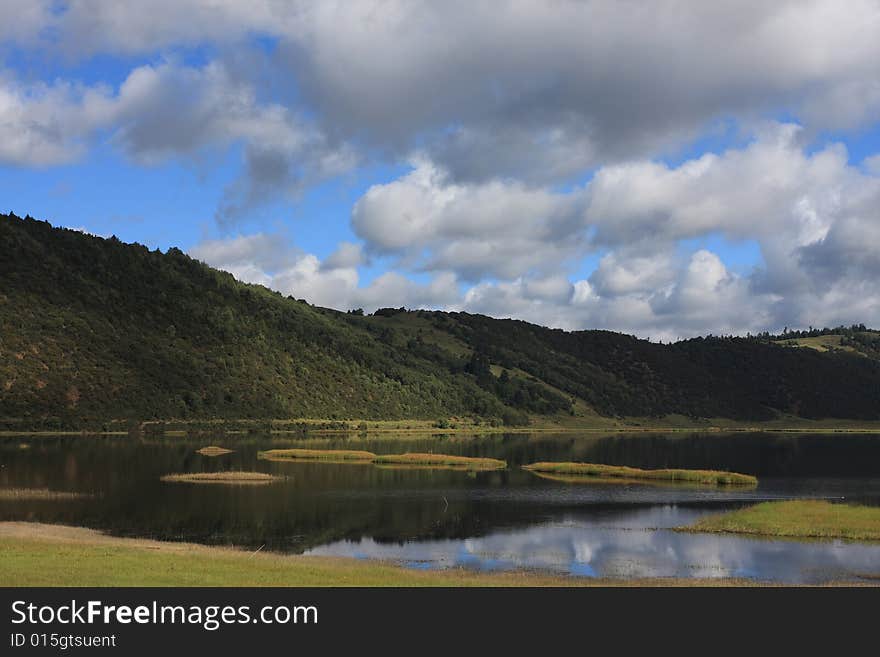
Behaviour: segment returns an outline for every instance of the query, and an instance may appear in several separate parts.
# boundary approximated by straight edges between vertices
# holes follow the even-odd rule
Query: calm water
[[[255,547],[282,551],[388,559],[419,568],[467,567],[478,569],[534,568],[584,576],[637,577],[664,576],[741,577],[792,582],[818,582],[880,575],[880,547],[841,542],[799,542],[678,533],[669,530],[708,514],[759,500],[817,496],[880,505],[880,435],[715,434],[601,436],[507,436],[364,440],[355,437],[302,440],[252,437],[183,439],[85,438],[0,438],[0,487],[41,488],[90,494],[75,501],[0,501],[0,520],[28,520],[83,525],[122,535]],[[645,467],[715,468],[755,474],[762,480],[756,489],[661,486],[604,483],[566,484],[541,478],[517,467],[536,460],[576,460]],[[391,469],[359,464],[279,463],[257,460],[257,451],[287,446],[365,449],[379,453],[427,451],[507,459],[510,469],[477,474],[454,471]],[[256,470],[285,476],[282,482],[256,487],[162,483],[159,478],[166,473],[229,470]],[[194,451],[207,444],[220,444],[237,450],[224,457],[204,457]]]

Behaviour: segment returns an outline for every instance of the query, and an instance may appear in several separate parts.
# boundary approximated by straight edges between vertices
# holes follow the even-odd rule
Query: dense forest
[[[675,414],[698,418],[766,420],[785,414],[809,418],[880,419],[880,334],[863,326],[743,337],[707,337],[663,345],[608,331],[565,331],[471,314],[385,308],[371,315],[319,308],[255,285],[247,285],[172,248],[165,252],[60,228],[29,218],[0,214],[0,428],[74,428],[98,426],[111,419],[271,418],[386,419],[470,416],[510,424],[525,423],[530,415],[572,415],[583,409],[608,417],[658,417]]]

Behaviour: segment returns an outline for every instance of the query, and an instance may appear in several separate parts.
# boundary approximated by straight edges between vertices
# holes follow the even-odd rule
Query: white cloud
[[[419,145],[457,181],[513,177],[539,184],[579,175],[592,166],[657,154],[699,135],[716,118],[746,119],[782,111],[798,114],[811,129],[852,128],[873,120],[880,105],[880,7],[874,0],[711,3],[662,0],[638,8],[612,0],[564,0],[550,4],[505,0],[489,4],[453,0],[441,3],[404,0],[312,1],[161,0],[149,3],[114,0],[66,0],[49,12],[49,4],[14,1],[15,8],[24,9],[7,23],[32,40],[42,33],[41,48],[56,47],[66,54],[114,53],[152,55],[182,46],[212,45],[221,50],[247,47],[254,36],[276,40],[273,84],[286,85],[330,133],[360,139],[401,155]]]
[[[358,245],[343,242],[334,253],[322,262],[316,255],[303,252],[278,235],[259,233],[249,235],[202,242],[190,249],[191,255],[213,266],[231,273],[241,281],[264,285],[287,295],[305,299],[314,304],[344,310],[361,307],[369,312],[384,306],[405,306],[411,308],[444,306],[455,302],[458,297],[458,284],[454,275],[449,273],[440,274],[426,283],[419,283],[395,272],[386,272],[362,287],[357,267],[360,263]]]
[[[323,261],[322,266],[325,269],[332,269],[353,268],[357,267],[365,262],[365,257],[361,245],[356,243],[348,242],[342,242],[332,254]]]
[[[476,279],[488,274],[511,278],[552,263],[555,268],[560,261],[571,257],[585,238],[582,201],[578,193],[562,194],[513,182],[494,181],[475,184],[457,184],[449,180],[446,172],[425,160],[418,160],[410,173],[391,183],[372,186],[354,206],[352,220],[353,229],[375,252],[396,254],[405,258],[414,266],[432,270],[455,269],[463,278]]]
[[[103,85],[91,87],[66,83],[24,85],[0,77],[0,161],[29,167],[69,163],[83,156],[97,136],[105,133],[131,160],[144,165],[156,165],[176,156],[196,160],[203,154],[237,144],[245,146],[243,174],[226,188],[215,217],[228,228],[265,200],[280,196],[294,198],[309,186],[354,168],[357,158],[353,150],[343,143],[331,143],[316,125],[285,106],[275,103],[261,103],[252,84],[232,76],[225,66],[215,62],[196,68],[165,61],[154,65],[143,65],[132,70],[115,93]]]
[[[770,125],[763,127],[754,141],[742,148],[702,156],[673,167],[652,161],[636,161],[599,168],[591,182],[566,194],[513,182],[455,183],[439,168],[424,161],[398,181],[372,188],[356,205],[352,223],[371,248],[404,255],[404,265],[454,272],[460,280],[479,280],[491,274],[501,280],[478,282],[450,307],[569,328],[607,327],[666,339],[708,332],[741,333],[799,325],[861,321],[880,323],[880,291],[872,288],[880,273],[880,180],[866,168],[849,165],[844,147],[834,144],[807,154],[796,125]],[[732,272],[724,263],[723,254],[685,244],[708,236],[756,242],[764,259],[752,271]],[[601,249],[605,252],[589,279],[569,282],[570,263]]]
[[[29,85],[21,85],[9,75],[0,71],[0,163],[22,166],[49,166],[70,163],[88,151],[90,137],[98,127],[106,123],[111,112],[112,101],[108,90],[101,86],[90,88],[61,81],[53,84],[37,83]]]
[[[859,125],[877,115],[880,6],[871,0],[720,4],[655,2],[633,11],[629,4],[602,0],[546,4],[511,1],[503,3],[324,2],[311,5],[283,28],[280,52],[314,107],[336,128],[406,152],[417,141],[456,180],[514,177],[540,182],[576,175],[592,165],[654,154],[698,135],[714,119],[734,117],[741,120],[784,110],[809,117],[811,129]]]
[[[713,3],[662,1],[639,6],[608,0],[533,2],[306,2],[206,0],[20,2],[11,0],[0,7],[0,38],[30,52],[87,58],[99,52],[144,57],[117,88],[65,80],[26,82],[7,73],[0,77],[0,164],[47,167],[75,161],[106,140],[138,165],[153,166],[174,158],[205,161],[233,146],[242,149],[242,173],[221,192],[216,217],[225,231],[267,199],[293,200],[317,183],[355,169],[365,158],[397,163],[418,153],[408,174],[370,188],[352,209],[352,226],[361,243],[343,244],[323,262],[264,233],[205,243],[193,251],[242,277],[335,307],[397,305],[466,308],[573,328],[600,326],[660,336],[856,321],[879,322],[880,184],[877,154],[852,167],[844,146],[817,144],[816,136],[827,130],[855,130],[875,121],[880,105],[880,4],[871,0]],[[720,121],[734,125],[747,145],[668,166],[657,155],[679,151]],[[758,244],[762,258],[753,272],[725,262],[725,251],[702,245],[705,237]],[[374,255],[392,256],[397,268],[362,286],[357,267]],[[193,67],[172,55],[203,44],[216,59]],[[576,276],[577,263],[587,256],[601,256],[595,273]],[[802,126],[761,123],[762,116],[796,115]],[[269,37],[272,48],[253,48],[254,37]],[[418,284],[402,272],[429,277]]]

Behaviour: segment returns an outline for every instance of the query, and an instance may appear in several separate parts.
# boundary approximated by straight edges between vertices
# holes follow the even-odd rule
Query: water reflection
[[[93,527],[118,535],[234,545],[290,552],[311,550],[395,559],[415,566],[433,567],[462,564],[477,568],[534,567],[590,576],[694,575],[775,576],[787,581],[817,581],[814,569],[831,579],[845,576],[837,562],[858,573],[868,558],[880,563],[876,549],[849,545],[791,545],[721,536],[689,536],[662,529],[688,522],[697,515],[762,500],[798,497],[827,497],[880,505],[880,435],[716,434],[698,435],[503,435],[478,437],[362,438],[356,436],[301,439],[274,436],[187,438],[150,438],[22,437],[0,438],[0,488],[39,489],[87,494],[66,500],[0,499],[0,520],[27,520]],[[678,467],[732,470],[760,476],[758,488],[585,484],[548,481],[517,466],[540,460],[589,461],[649,468]],[[352,464],[267,462],[257,458],[258,451],[286,447],[366,450],[377,453],[432,452],[506,459],[511,467],[503,471],[471,473],[443,470],[404,470]],[[283,476],[284,480],[267,487],[210,487],[163,483],[160,478],[167,473],[224,471],[256,471]],[[234,448],[233,453],[208,457],[196,452],[209,443]]]
[[[851,580],[866,576],[880,576],[880,546],[838,542],[799,542],[753,539],[727,535],[679,533],[667,529],[692,522],[706,511],[663,506],[619,515],[597,521],[568,518],[523,529],[493,532],[485,536],[458,540],[435,540],[392,543],[381,543],[369,538],[353,541],[339,541],[310,550],[308,554],[380,559],[421,568],[441,568],[460,567],[484,570],[524,568],[545,570],[578,576],[620,578],[684,577],[711,578],[748,578],[789,583],[816,583]]]

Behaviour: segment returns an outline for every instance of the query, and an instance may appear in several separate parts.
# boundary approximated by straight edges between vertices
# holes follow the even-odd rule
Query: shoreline
[[[45,586],[61,587],[72,586],[373,586],[582,587],[753,587],[784,586],[773,582],[720,578],[595,579],[522,570],[493,573],[476,572],[460,568],[431,571],[410,569],[388,562],[336,557],[290,555],[222,546],[116,537],[88,528],[39,523],[0,521],[0,580],[12,587]],[[868,586],[872,583],[830,583],[834,586]]]
[[[837,434],[880,434],[880,426],[866,427],[764,427],[760,426],[740,427],[668,427],[660,426],[646,427],[642,426],[605,428],[564,426],[560,427],[474,427],[470,426],[449,429],[427,428],[372,428],[364,432],[356,428],[344,429],[308,429],[304,431],[296,429],[274,429],[267,431],[226,430],[219,428],[215,431],[200,428],[191,430],[172,430],[154,433],[136,434],[126,431],[58,430],[0,430],[0,438],[73,436],[94,437],[117,437],[140,436],[173,438],[192,437],[219,432],[230,437],[270,435],[275,436],[331,436],[354,435],[369,437],[378,437],[398,435],[428,437],[454,435],[468,435],[473,436],[511,434],[598,434],[679,433],[683,434],[704,433],[728,434],[733,433],[812,434],[820,435]]]

